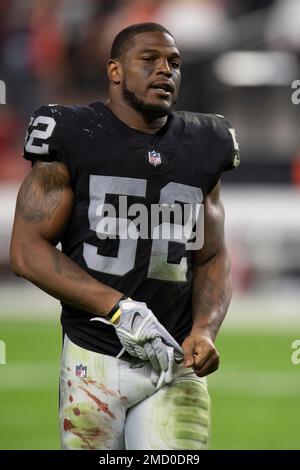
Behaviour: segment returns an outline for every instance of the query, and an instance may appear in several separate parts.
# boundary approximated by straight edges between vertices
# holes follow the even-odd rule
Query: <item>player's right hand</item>
[[[127,299],[119,303],[121,314],[117,322],[113,324],[124,350],[133,356],[145,360],[150,359],[155,365],[159,364],[161,369],[166,369],[167,365],[167,351],[162,343],[161,336],[156,325],[156,319],[153,313],[145,303]],[[121,351],[118,356],[119,357],[125,351]],[[145,351],[144,346],[147,345]]]
[[[158,388],[165,383],[169,383],[172,379],[172,375],[175,356],[174,349],[178,355],[183,355],[182,349],[174,339],[161,324],[144,302],[137,302],[129,299],[119,302],[121,313],[118,324],[114,324],[115,329],[123,348],[117,357],[121,356],[125,350],[130,354],[143,360],[150,360],[153,370],[152,377],[158,377],[156,383]]]
[[[159,321],[145,303],[127,299],[119,303],[121,314],[118,318],[118,323],[114,323],[103,317],[96,317],[91,319],[91,321],[99,321],[114,326],[120,341],[123,347],[117,356],[119,359],[126,350],[131,355],[145,361],[150,361],[152,367],[151,376],[151,381],[158,388],[172,380],[174,362],[181,362],[183,359],[183,351],[179,345]]]

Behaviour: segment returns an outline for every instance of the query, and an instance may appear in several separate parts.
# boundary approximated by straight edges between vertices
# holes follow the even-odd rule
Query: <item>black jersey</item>
[[[75,197],[72,217],[61,241],[63,252],[96,279],[114,288],[136,300],[145,302],[160,321],[180,344],[189,333],[192,325],[191,298],[192,288],[191,251],[185,243],[151,237],[121,238],[119,226],[115,233],[105,239],[103,221],[106,216],[106,204],[115,209],[109,220],[118,219],[127,227],[131,224],[132,230],[138,232],[138,227],[132,224],[133,210],[141,204],[150,210],[155,205],[181,203],[201,203],[217,183],[223,171],[233,168],[239,164],[238,147],[232,127],[222,116],[185,112],[172,112],[165,126],[156,134],[145,134],[130,128],[118,119],[104,104],[98,102],[87,106],[68,106],[48,105],[37,110],[30,122],[25,144],[24,157],[32,161],[39,159],[50,161],[55,160],[63,162],[68,168]],[[103,323],[90,321],[94,315],[62,303],[62,323],[64,331],[74,343],[87,349],[115,356],[120,351],[121,346],[113,327]],[[127,215],[121,214],[121,206],[126,201]]]

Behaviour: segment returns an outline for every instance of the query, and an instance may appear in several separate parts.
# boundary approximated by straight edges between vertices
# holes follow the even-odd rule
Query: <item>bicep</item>
[[[224,209],[220,195],[220,181],[206,197],[204,203],[204,243],[202,249],[194,252],[193,257],[193,264],[203,264],[225,249],[224,228],[224,217],[225,219]]]
[[[57,243],[63,233],[71,213],[73,205],[73,192],[70,185],[69,174],[67,168],[64,164],[57,162],[45,162],[37,161],[25,179],[20,189],[18,194],[15,215],[13,238],[17,235],[19,240],[38,237],[43,238],[53,244]]]

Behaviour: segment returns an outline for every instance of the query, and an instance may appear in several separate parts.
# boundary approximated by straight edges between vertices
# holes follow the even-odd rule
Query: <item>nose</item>
[[[170,68],[169,63],[167,59],[162,58],[159,62],[158,60],[156,72],[158,75],[161,74],[170,77],[172,76],[172,72]]]

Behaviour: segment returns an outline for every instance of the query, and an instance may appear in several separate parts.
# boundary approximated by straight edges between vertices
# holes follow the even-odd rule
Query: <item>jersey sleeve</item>
[[[236,133],[234,127],[230,123],[230,122],[220,115],[213,115],[213,124],[215,131],[217,135],[216,144],[219,147],[218,150],[221,156],[223,162],[222,165],[222,171],[226,171],[231,170],[239,166],[240,162],[240,158],[239,145],[236,137]]]
[[[24,158],[33,162],[36,160],[51,161],[59,161],[66,163],[67,156],[63,137],[65,132],[66,132],[64,120],[63,107],[56,105],[49,105],[47,106],[43,106],[36,110],[30,120],[25,139],[23,156]]]

